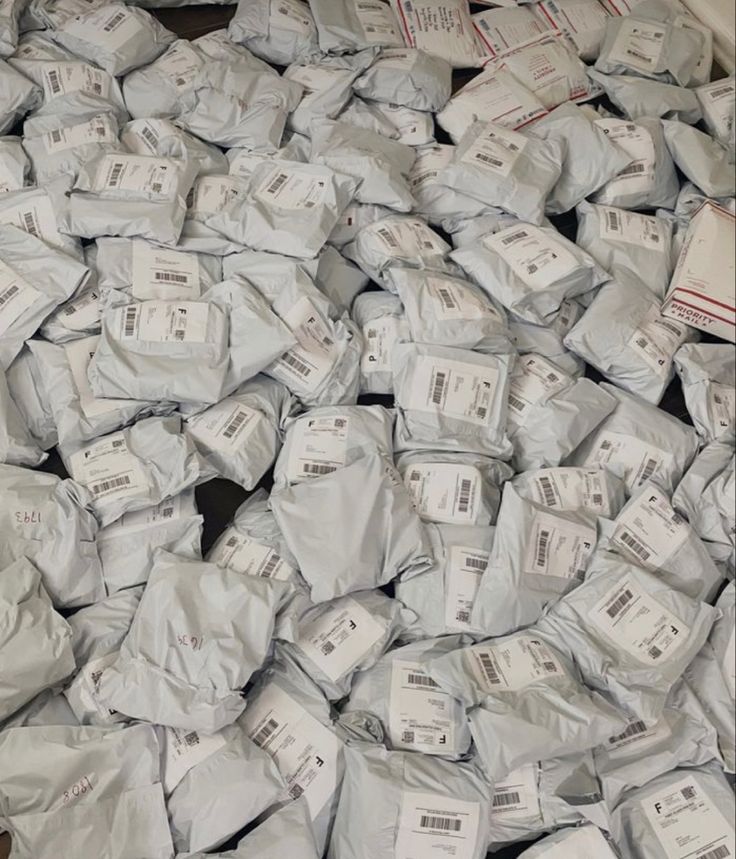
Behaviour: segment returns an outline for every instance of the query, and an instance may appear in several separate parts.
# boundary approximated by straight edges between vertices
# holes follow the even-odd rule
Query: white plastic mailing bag
[[[508,417],[508,434],[514,450],[512,462],[517,471],[558,465],[616,408],[616,401],[590,379],[573,377],[539,354],[527,353],[516,360],[509,382]]]
[[[0,194],[22,189],[30,180],[30,164],[22,145],[22,138],[8,135],[0,138]]]
[[[0,369],[6,370],[21,351],[24,341],[32,336],[51,312],[74,294],[77,288],[84,284],[89,274],[89,270],[66,254],[45,244],[42,240],[14,226],[0,223]]]
[[[42,100],[42,90],[35,84],[0,58],[0,134],[5,134],[29,111],[38,107]]]
[[[575,377],[582,377],[585,367],[583,360],[564,346],[564,338],[584,312],[582,304],[574,299],[567,299],[562,302],[558,311],[546,324],[541,325],[530,322],[511,312],[508,316],[508,324],[511,341],[520,355],[533,353],[543,356],[567,373]]]
[[[227,35],[235,43],[243,46],[260,58],[276,65],[287,65],[293,62],[318,56],[317,31],[309,5],[301,0],[242,0],[228,26]]]
[[[0,462],[12,465],[35,467],[43,463],[47,457],[33,436],[9,389],[5,373],[0,370]]]
[[[625,795],[614,813],[612,830],[625,859],[635,859],[639,856],[655,859],[688,859],[693,856],[723,858],[736,854],[736,838],[733,827],[734,811],[734,797],[732,789],[716,761],[701,767],[677,769],[660,776],[645,786]]]
[[[103,672],[99,689],[100,699],[107,705],[126,715],[174,727],[212,733],[233,722],[246,706],[241,691],[255,671],[262,666],[269,652],[275,616],[286,590],[284,583],[246,575],[208,563],[184,559],[159,550],[138,610],[116,661]],[[159,623],[162,617],[167,618],[164,627]]]
[[[484,859],[488,846],[492,788],[474,765],[443,760],[436,757],[401,751],[388,751],[378,745],[358,744],[345,749],[345,777],[331,842],[327,856],[331,859],[412,859],[420,856],[424,859],[443,859],[454,852],[457,859]]]
[[[588,686],[601,692],[628,716],[640,719],[650,727],[660,718],[667,695],[704,643],[718,614],[717,610],[670,587],[657,576],[608,553],[597,552],[589,567],[585,582],[554,605],[536,627],[541,636],[574,658]]]
[[[482,575],[487,567],[495,531],[494,527],[485,525],[440,525],[428,524],[426,528],[434,558],[432,567],[424,573],[404,577],[395,583],[395,596],[417,615],[417,619],[402,636],[402,639],[416,640],[451,634],[464,633],[476,638],[483,637],[483,633],[472,625],[470,620],[472,608]]]
[[[310,587],[313,602],[318,603],[359,590],[382,586],[406,571],[420,572],[430,567],[429,547],[423,527],[397,471],[382,453],[375,451],[332,473],[273,492],[271,505],[278,524]],[[345,515],[349,515],[350,527],[345,526]],[[356,486],[362,489],[356,496]]]
[[[644,285],[662,300],[667,290],[674,266],[673,251],[673,222],[667,218],[627,211],[622,208],[581,202],[576,209],[578,223],[576,243],[587,252],[605,269],[615,277],[620,267],[628,268],[637,278],[636,282]]]
[[[384,743],[389,749],[415,752],[455,760],[466,759],[470,748],[471,738],[462,704],[439,687],[429,676],[426,669],[428,662],[455,649],[464,643],[463,636],[445,636],[434,640],[417,641],[391,650],[373,666],[355,677],[349,696],[342,708],[343,713],[358,712],[371,713],[379,719],[384,731]]]
[[[370,453],[379,452],[388,457],[393,456],[393,414],[380,405],[360,406],[318,406],[285,422],[284,442],[274,468],[274,482],[277,487],[307,481],[336,471]]]
[[[19,21],[25,5],[17,0],[10,0],[4,4],[0,19],[0,56],[6,57],[12,55],[17,46],[19,31]]]
[[[429,662],[425,670],[440,687],[462,701],[466,708],[477,753],[486,777],[492,782],[499,781],[520,766],[591,748],[625,726],[625,720],[599,695],[584,686],[574,665],[560,650],[545,643],[532,629],[499,639],[493,639],[440,656]]]
[[[271,466],[280,447],[282,425],[292,406],[292,398],[287,387],[260,374],[244,383],[228,396],[205,409],[185,417],[184,430],[193,440],[195,446],[218,474],[251,491]]]
[[[482,577],[472,608],[471,621],[474,628],[483,630],[487,635],[503,635],[536,622],[544,611],[566,593],[578,587],[585,577],[589,561],[596,547],[597,537],[595,524],[579,514],[567,511],[556,511],[520,497],[512,485],[508,484],[504,488],[502,502],[497,521],[492,553]]]
[[[550,324],[565,300],[588,293],[609,279],[608,275],[589,254],[567,239],[552,226],[542,226],[518,221],[494,233],[486,234],[470,244],[462,246],[451,252],[450,258],[460,265],[471,278],[507,309],[526,320],[541,325]]]
[[[642,118],[670,118],[693,124],[702,118],[702,111],[694,90],[654,80],[649,80],[633,75],[607,75],[592,69],[588,73],[594,82],[601,86],[612,103],[628,120],[638,120]]]
[[[399,297],[381,290],[364,293],[356,297],[351,310],[353,319],[362,332],[363,344],[360,369],[361,373],[360,389],[362,394],[392,394],[393,390],[392,357],[393,349],[397,342],[406,342],[412,339],[407,321],[404,315],[404,307]]]
[[[576,828],[563,828],[543,839],[519,855],[520,859],[587,859],[594,856],[598,859],[618,859],[617,852],[610,837],[602,830],[592,824],[587,824]]]
[[[398,600],[390,599],[378,590],[364,590],[318,605],[306,611],[299,622],[298,634],[293,643],[283,645],[284,651],[290,654],[301,669],[309,675],[329,700],[338,700],[348,695],[357,678],[373,668],[404,630],[415,618],[413,612],[404,608]]]
[[[414,505],[423,521],[459,525],[487,525],[495,522],[500,500],[500,486],[514,474],[507,464],[478,454],[419,450],[402,453],[396,458],[396,465],[413,500]]]
[[[735,112],[736,102],[736,79],[732,74],[729,78],[716,80],[696,88],[696,95],[701,106],[703,114],[703,121],[709,134],[725,146],[730,147],[733,151],[734,141],[734,127],[736,120]]]
[[[197,451],[192,441],[182,431],[180,417],[173,415],[169,417],[153,417],[142,420],[132,426],[90,442],[70,445],[60,451],[67,469],[92,497],[90,505],[102,526],[108,525],[126,513],[145,509],[215,476],[215,471]]]
[[[404,39],[394,11],[384,0],[346,0],[338,5],[328,0],[313,0],[311,5],[318,33],[319,47],[322,52],[335,54],[350,53],[375,46],[392,48],[404,46]]]
[[[4,567],[25,556],[41,573],[44,586],[56,607],[76,607],[93,603],[106,595],[95,541],[99,526],[91,512],[91,497],[85,489],[71,480],[62,480],[53,475],[7,465],[0,465],[0,566]]]
[[[41,575],[31,562],[23,557],[0,571],[0,616],[2,620],[2,632],[0,639],[0,720],[5,720],[38,693],[63,681],[75,670],[75,661],[71,645],[71,631],[65,620],[55,612],[42,583]]]
[[[476,121],[467,130],[458,143],[451,161],[439,174],[439,182],[488,205],[497,206],[522,220],[537,224],[542,224],[547,196],[560,178],[566,147],[565,142],[557,138],[542,139],[519,133],[496,123]]]
[[[628,494],[648,479],[653,479],[667,492],[672,492],[694,458],[698,448],[697,434],[691,427],[640,398],[602,382],[600,387],[619,401],[617,407],[581,445],[569,458],[566,464],[587,467],[601,466],[622,472]]]
[[[138,587],[124,590],[75,613],[70,619],[73,649],[78,668],[77,673],[62,692],[80,724],[110,727],[115,724],[127,721],[126,717],[105,705],[99,697],[100,678],[105,669],[116,660],[122,641],[127,634],[141,598],[143,588]]]
[[[98,532],[97,543],[106,588],[109,594],[146,582],[152,567],[155,550],[160,548],[182,557],[200,559],[203,516],[198,514],[193,490],[191,488],[154,506],[127,513]]]
[[[84,258],[80,239],[60,234],[58,227],[68,208],[68,200],[66,196],[70,183],[69,178],[61,177],[43,188],[31,187],[0,195],[0,224],[14,226],[40,239],[53,249],[62,251],[75,260],[82,262]]]
[[[164,754],[163,781],[174,845],[178,853],[214,849],[249,824],[274,803],[284,799],[286,792],[284,781],[268,754],[253,743],[237,721],[212,734],[167,727],[164,732]]]
[[[422,51],[409,48],[384,49],[371,66],[353,84],[354,91],[363,98],[388,104],[402,106],[413,110],[438,112],[444,107],[451,95],[452,71],[448,63],[438,56],[433,56]]]
[[[736,181],[734,177],[733,158],[726,148],[707,134],[682,122],[664,120],[662,124],[666,142],[675,163],[685,176],[710,197],[732,197],[736,191]]]
[[[660,312],[661,298],[651,292],[630,268],[615,268],[614,278],[601,288],[581,318],[564,339],[564,345],[600,371],[607,380],[655,405],[659,403],[675,374],[674,357],[683,343],[699,339],[699,334],[683,322],[667,318]]]
[[[575,46],[580,57],[587,61],[594,60],[598,55],[604,35],[608,14],[599,0],[542,0],[533,8],[553,29],[557,29],[564,33]]]
[[[736,362],[733,348],[725,344],[700,344],[690,343],[682,346],[675,355],[675,365],[680,378],[688,411],[703,442],[734,439],[736,428]]]

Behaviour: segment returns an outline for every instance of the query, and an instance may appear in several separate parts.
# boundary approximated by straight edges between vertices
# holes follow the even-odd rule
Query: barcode
[[[603,502],[603,495],[600,493],[594,493],[591,498],[591,502],[593,506],[602,506]]]
[[[526,407],[525,402],[509,392],[509,405],[515,409],[519,411],[523,411]]]
[[[470,623],[470,613],[466,610],[458,610],[456,613],[456,621],[463,623]]]
[[[734,87],[730,85],[719,87],[713,90],[708,93],[711,99],[715,99],[721,96],[725,95],[730,94],[734,91]]]
[[[631,48],[627,48],[626,53],[631,56],[641,60],[649,65],[653,62],[652,58],[643,53]]]
[[[650,657],[653,659],[658,659],[662,655],[662,651],[656,646],[650,647],[648,652]]]
[[[138,305],[134,305],[126,308],[124,320],[124,337],[131,338],[135,335],[135,327],[138,314]]]
[[[120,488],[131,484],[130,475],[122,475],[122,476],[103,481],[90,487],[90,491],[96,496],[102,494],[111,490]]]
[[[409,744],[413,744],[415,741],[415,731],[406,730],[402,732],[402,737],[401,739],[403,743]]]
[[[488,682],[493,685],[500,685],[501,681],[490,654],[481,652],[478,655],[482,668]]]
[[[615,618],[626,605],[633,600],[634,596],[632,591],[625,589],[606,610],[606,612],[610,618]]]
[[[525,231],[518,231],[507,237],[501,240],[503,245],[507,245],[520,239],[526,238],[529,234]]]
[[[658,463],[656,459],[652,458],[649,458],[646,463],[646,464],[639,481],[640,484],[644,482],[649,479],[653,475],[657,468]]]
[[[463,479],[461,482],[458,504],[458,508],[460,512],[464,513],[468,512],[471,498],[471,490],[474,483],[468,479]]]
[[[642,721],[634,721],[622,732],[616,736],[609,738],[609,744],[613,744],[629,738],[646,732],[647,728],[646,724]]]
[[[487,155],[483,153],[476,153],[475,158],[485,163],[488,163],[492,165],[498,167],[502,167],[503,163],[500,159]]]
[[[141,136],[155,149],[159,141],[158,135],[151,129],[147,126],[144,126],[140,132]]]
[[[58,130],[51,130],[50,134],[52,142],[57,144],[63,141],[63,135],[61,130],[57,129]]]
[[[184,736],[184,741],[185,745],[189,747],[193,747],[199,744],[199,737],[197,731],[192,731]]]
[[[549,544],[550,532],[546,530],[542,530],[539,534],[536,550],[536,559],[535,564],[539,567],[546,567],[547,561],[547,556]]]
[[[154,279],[158,281],[175,283],[188,284],[189,279],[188,275],[165,271],[154,271]]]
[[[443,817],[432,815],[422,815],[420,819],[420,828],[433,829],[437,829],[441,830],[459,832],[462,826],[462,821],[455,818]]]
[[[23,217],[24,227],[27,232],[32,235],[38,237],[39,233],[35,220],[33,212],[24,212]]]
[[[543,476],[539,478],[539,482],[544,498],[544,504],[551,507],[556,506],[557,502],[556,497],[551,479]]]
[[[311,368],[290,353],[286,353],[281,356],[281,360],[293,369],[300,375],[305,377],[311,374]]]
[[[303,795],[304,789],[298,784],[294,784],[289,790],[289,794],[292,799],[298,799]]]
[[[407,681],[410,685],[427,687],[428,688],[438,688],[438,685],[432,678],[425,675],[413,673],[407,673]]]
[[[108,187],[115,187],[118,183],[120,179],[122,172],[124,168],[124,163],[120,162],[116,162],[113,167],[108,180]]]
[[[103,28],[104,31],[109,33],[113,30],[123,21],[126,16],[126,12],[119,12],[111,19],[108,22]]]
[[[390,247],[394,248],[398,248],[398,243],[391,232],[386,228],[379,228],[377,232],[387,243]]]
[[[664,319],[659,319],[655,321],[659,326],[664,328],[672,333],[678,337],[682,336],[683,332],[682,327],[677,324]]]
[[[480,570],[481,571],[485,571],[488,565],[488,561],[484,559],[466,556],[465,561],[465,565],[467,568]]]
[[[609,229],[616,231],[620,231],[620,221],[618,212],[612,211],[607,211],[607,216]]]
[[[520,793],[516,791],[511,792],[495,793],[493,799],[493,808],[499,808],[519,804],[521,799]]]
[[[271,194],[275,194],[278,192],[288,179],[288,174],[280,173],[272,183],[268,187],[265,192]]]
[[[543,666],[544,670],[548,673],[557,673],[557,667],[555,663],[551,661],[543,662]]]
[[[335,645],[331,642],[328,641],[323,644],[321,648],[323,654],[327,656],[331,654],[335,649]]]
[[[246,420],[246,412],[239,412],[231,422],[227,426],[223,432],[224,438],[231,439]]]
[[[447,309],[453,309],[457,306],[452,295],[448,289],[444,288],[439,288],[438,291],[442,302]]]
[[[279,723],[271,717],[257,732],[252,739],[257,746],[262,747],[270,738],[279,727]]]
[[[646,168],[645,164],[641,162],[636,162],[629,165],[621,171],[620,175],[627,175],[644,173]]]
[[[608,440],[604,440],[601,444],[600,449],[603,450],[610,450],[612,447],[612,442]]]
[[[0,296],[0,307],[1,307],[13,298],[19,291],[19,287],[14,284],[7,289]]]
[[[53,95],[58,95],[62,90],[61,84],[59,79],[59,75],[57,70],[48,70],[48,78],[51,91]]]
[[[437,372],[433,385],[431,400],[436,405],[441,405],[447,378],[446,373]]]
[[[226,542],[225,545],[230,548],[234,547],[239,544],[239,539],[235,536],[231,536]]]
[[[263,578],[270,578],[278,566],[281,560],[281,556],[274,552],[273,552],[260,574]]]
[[[311,463],[302,463],[302,472],[306,474],[321,475],[332,473],[337,470],[337,467],[329,464]]]
[[[644,561],[648,560],[650,556],[650,552],[645,547],[645,546],[628,532],[623,530],[618,537],[625,545]]]
[[[706,853],[701,855],[698,859],[725,859],[731,855],[729,848],[725,845],[721,845]]]

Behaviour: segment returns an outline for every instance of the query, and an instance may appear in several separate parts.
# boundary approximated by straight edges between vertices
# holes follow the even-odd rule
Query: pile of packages
[[[13,859],[164,859],[211,856],[253,859],[479,859],[507,848],[527,859],[727,859],[734,857],[735,653],[734,78],[712,78],[712,34],[674,0],[547,0],[470,6],[463,0],[242,0],[228,28],[186,42],[142,8],[97,0],[0,0],[0,369],[0,829],[10,833]],[[250,493],[204,555],[195,487],[217,476]],[[683,420],[659,407],[673,379],[684,395]],[[55,447],[68,478],[40,468]]]

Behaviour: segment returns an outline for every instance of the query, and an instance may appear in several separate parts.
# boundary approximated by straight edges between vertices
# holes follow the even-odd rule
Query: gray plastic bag
[[[654,118],[658,117],[676,119],[692,124],[698,122],[702,116],[702,111],[694,90],[658,81],[645,79],[632,75],[607,75],[592,69],[588,73],[594,82],[601,86],[612,103],[627,119],[632,120],[648,117]]]
[[[730,148],[733,153],[734,145],[734,127],[736,122],[734,96],[736,81],[733,75],[728,78],[712,81],[696,88],[696,95],[701,106],[703,114],[703,121],[709,134],[722,144]]]
[[[393,353],[394,390],[398,412],[395,445],[397,450],[430,449],[472,452],[503,459],[510,458],[511,448],[506,432],[508,380],[512,357],[507,355],[485,355],[469,350],[413,344],[397,344]]]
[[[327,0],[314,0],[312,8],[318,33],[319,47],[322,52],[334,54],[352,53],[369,47],[403,47],[404,41],[395,13],[389,5],[379,0],[348,0],[340,5]]]
[[[5,134],[29,111],[39,106],[42,99],[42,92],[40,88],[0,58],[0,134]]]
[[[233,42],[246,48],[258,57],[276,65],[287,65],[303,58],[307,59],[318,55],[317,32],[309,4],[294,0],[283,2],[276,0],[243,0],[238,6],[228,26],[227,35]]]
[[[31,562],[23,557],[0,571],[0,614],[3,630],[0,640],[0,678],[0,721],[4,721],[38,693],[63,681],[76,669],[71,643],[71,631],[65,620],[55,612],[42,583],[41,575]]]
[[[175,727],[212,733],[233,722],[246,706],[240,690],[263,664],[269,652],[275,617],[286,590],[283,583],[241,574],[206,563],[180,558],[158,549],[144,594],[130,630],[122,644],[118,659],[104,671],[100,680],[99,695],[105,704],[129,716]],[[168,619],[163,630],[158,621],[163,615]],[[180,655],[172,660],[172,648]]]
[[[680,378],[688,411],[703,442],[707,443],[717,440],[733,440],[736,432],[736,390],[736,363],[732,346],[724,344],[693,344],[684,344],[675,355],[675,365]]]
[[[370,453],[331,474],[276,491],[271,495],[271,505],[277,521],[310,587],[313,602],[318,603],[359,590],[378,587],[407,571],[421,572],[430,565],[429,548],[422,525],[398,473],[382,452]],[[342,523],[348,498],[351,511],[351,527],[347,530]],[[360,497],[355,496],[356,487],[362,487]],[[331,550],[326,556],[324,546],[329,545]]]
[[[393,394],[392,355],[393,349],[397,342],[408,342],[411,338],[402,302],[397,296],[381,291],[364,293],[356,297],[351,311],[353,318],[362,331],[363,347],[361,358],[361,376],[360,389],[362,394]]]
[[[353,87],[356,93],[365,99],[407,107],[414,110],[438,112],[444,108],[451,95],[452,70],[448,62],[440,57],[417,49],[399,47],[382,51],[369,69],[354,82]]]
[[[33,436],[8,387],[5,373],[0,370],[0,462],[12,465],[35,467],[43,463],[47,457]]]
[[[387,751],[380,746],[357,744],[345,749],[346,771],[334,829],[327,856],[331,859],[406,859],[416,856],[425,859],[443,859],[453,852],[464,859],[484,859],[487,850],[492,788],[473,765],[457,763],[411,752]]]
[[[0,465],[0,567],[4,567],[25,556],[40,571],[44,586],[56,608],[76,607],[93,603],[105,596],[103,577],[95,541],[99,527],[91,511],[91,496],[84,488],[70,479],[62,480],[54,475],[8,465]]]
[[[30,170],[30,164],[21,143],[22,138],[13,136],[0,137],[0,194],[22,189],[28,182]]]
[[[519,855],[520,859],[556,859],[563,856],[567,859],[587,859],[594,856],[598,859],[618,859],[618,852],[605,832],[592,824],[586,824],[575,828],[566,827],[546,837]]]
[[[40,239],[53,249],[64,252],[73,260],[83,262],[84,256],[79,238],[60,234],[59,228],[68,208],[68,199],[66,195],[69,188],[69,179],[61,177],[43,188],[25,188],[21,190],[0,195],[0,224],[14,226]]]
[[[717,140],[683,122],[663,121],[665,140],[675,162],[684,175],[705,193],[709,197],[733,196],[736,191],[732,159],[727,150]]]

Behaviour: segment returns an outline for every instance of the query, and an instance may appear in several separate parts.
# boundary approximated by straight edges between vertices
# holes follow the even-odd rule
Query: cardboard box
[[[736,287],[735,278],[736,216],[711,201],[706,201],[691,220],[662,311],[664,315],[731,342],[736,342]]]

